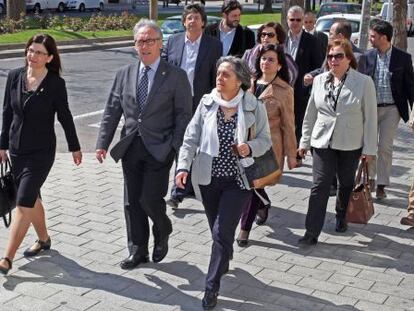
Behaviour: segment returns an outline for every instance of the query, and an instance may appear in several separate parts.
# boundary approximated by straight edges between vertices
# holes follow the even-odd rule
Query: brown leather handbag
[[[351,193],[347,209],[346,217],[346,221],[352,223],[367,224],[370,219],[374,214],[374,206],[371,194],[371,191],[369,183],[369,179],[368,166],[366,160],[362,159],[359,165],[355,181],[355,186]]]

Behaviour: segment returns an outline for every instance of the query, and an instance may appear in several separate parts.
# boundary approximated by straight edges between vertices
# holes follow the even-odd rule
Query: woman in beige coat
[[[283,169],[286,157],[289,169],[291,169],[296,166],[296,145],[294,115],[293,90],[289,83],[289,73],[284,52],[282,47],[273,45],[267,45],[259,53],[256,63],[257,77],[254,81],[250,91],[265,104],[268,116],[273,150],[275,154],[280,168]],[[246,246],[248,242],[248,236],[257,213],[257,218],[256,223],[260,225],[264,224],[267,219],[270,201],[264,189],[256,189],[250,203],[246,207],[243,212],[241,219],[241,229],[237,241],[238,245],[242,247]]]

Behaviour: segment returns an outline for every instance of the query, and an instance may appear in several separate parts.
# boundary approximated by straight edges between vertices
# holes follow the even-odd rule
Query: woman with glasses
[[[38,238],[34,244],[23,253],[27,257],[38,255],[41,251],[51,249],[51,240],[46,227],[44,207],[41,198],[40,189],[45,181],[54,162],[56,145],[56,137],[54,129],[55,114],[64,129],[69,149],[72,153],[73,161],[77,166],[81,163],[82,155],[72,116],[68,104],[65,82],[60,76],[61,64],[55,41],[50,35],[38,34],[33,37],[27,42],[25,53],[25,66],[9,72],[7,80],[4,99],[2,128],[0,139],[0,161],[5,162],[10,158],[17,191],[16,211],[12,220],[8,244],[5,250],[5,255],[0,262],[0,273],[7,274],[10,269],[17,250],[32,223]]]
[[[256,62],[256,77],[250,90],[254,95],[264,103],[267,111],[272,141],[272,146],[280,168],[283,170],[286,157],[289,170],[296,166],[296,143],[294,117],[293,88],[289,84],[289,73],[284,51],[282,46],[269,44],[263,47],[259,53]],[[266,222],[270,205],[270,200],[264,189],[255,189],[250,203],[244,209],[241,219],[241,230],[236,240],[239,246],[243,247],[247,246],[249,234],[257,213],[256,221],[257,225],[262,225]]]
[[[220,58],[217,64],[216,88],[202,98],[194,115],[186,130],[183,143],[180,149],[176,179],[177,187],[183,188],[187,180],[190,167],[192,166],[191,180],[193,184],[196,195],[203,203],[213,239],[211,256],[206,281],[206,289],[202,303],[204,310],[209,310],[215,307],[220,286],[221,277],[229,270],[229,262],[233,255],[233,247],[235,231],[243,209],[250,199],[252,193],[243,168],[254,163],[253,158],[264,154],[271,147],[271,141],[268,121],[264,105],[250,93],[246,92],[250,86],[250,72],[245,64],[241,59],[231,56]],[[254,126],[256,134],[254,139],[248,140],[249,129]]]
[[[257,38],[257,45],[251,49],[246,50],[242,58],[247,64],[252,72],[255,73],[256,71],[256,60],[259,53],[262,48],[268,44],[279,45],[283,47],[286,39],[286,34],[281,24],[274,22],[269,22],[264,24],[258,29]],[[289,79],[288,83],[293,86],[295,82],[298,75],[298,69],[297,65],[294,60],[290,55],[286,53],[285,56],[289,72],[290,79]]]
[[[356,71],[357,63],[352,51],[351,43],[347,40],[336,40],[329,42],[327,50],[327,67],[328,71],[315,77],[311,94],[304,119],[298,153],[303,157],[312,147],[313,165],[313,180],[306,219],[306,234],[298,241],[302,245],[316,245],[324,223],[330,190],[330,186],[335,175],[338,181],[338,188],[336,206],[336,232],[343,232],[347,230],[347,224],[345,219],[349,198],[353,188],[356,169],[360,158],[363,157],[369,162],[376,153],[377,145],[377,119],[376,96],[374,84],[371,78]]]

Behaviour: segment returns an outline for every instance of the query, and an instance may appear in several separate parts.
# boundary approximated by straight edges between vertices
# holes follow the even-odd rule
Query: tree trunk
[[[155,21],[159,20],[158,19],[158,0],[150,0],[149,13],[149,18]]]
[[[266,13],[273,13],[272,4],[273,1],[271,0],[265,0],[264,3],[263,11],[261,12]]]
[[[281,20],[282,25],[286,30],[288,29],[287,22],[287,14],[288,10],[291,6],[298,5],[302,7],[303,9],[304,5],[304,0],[287,0],[283,1],[282,9]]]
[[[305,11],[310,11],[311,9],[311,0],[305,0],[304,7]]]
[[[406,51],[407,49],[407,39],[406,24],[405,22],[407,18],[407,0],[393,0],[393,18],[392,22],[393,28],[393,43],[396,47]]]
[[[363,0],[362,11],[361,19],[360,24],[360,34],[358,39],[358,43],[359,47],[360,48],[365,51],[367,49],[368,43],[368,35],[370,19],[371,1],[372,0]]]
[[[8,0],[7,3],[7,17],[12,18],[10,19],[16,20],[20,19],[20,17],[22,13],[24,14],[26,10],[26,5],[25,0]]]
[[[311,10],[314,11],[316,10],[316,0],[312,0],[312,6]]]

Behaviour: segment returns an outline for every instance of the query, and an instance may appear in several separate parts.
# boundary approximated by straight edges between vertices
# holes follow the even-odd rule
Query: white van
[[[410,0],[408,0],[407,3],[407,18],[406,22],[407,36],[413,35],[414,33],[414,27],[413,23],[414,17],[414,1]],[[385,2],[382,7],[380,14],[377,17],[387,21],[392,22],[393,16],[393,3]],[[389,17],[388,15],[389,12]]]
[[[68,0],[26,0],[26,11],[32,11],[36,13],[40,13],[44,10],[55,10],[59,12],[63,12],[65,10],[66,6],[66,1]]]
[[[102,11],[104,8],[104,1],[102,0],[70,0],[68,1],[67,2],[67,9],[74,10],[79,10],[77,11],[83,12],[86,10],[97,10]]]

